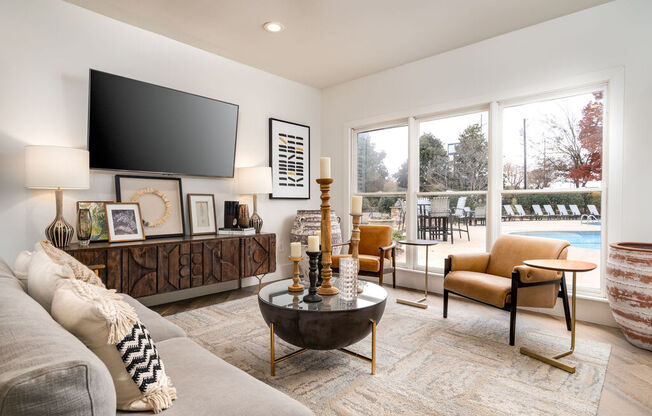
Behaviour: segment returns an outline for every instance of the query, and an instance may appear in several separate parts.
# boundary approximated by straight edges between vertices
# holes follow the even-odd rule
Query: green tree
[[[461,190],[486,190],[488,183],[488,144],[486,139],[479,124],[472,124],[465,129],[459,136],[459,143],[456,148],[456,152],[453,161],[453,173],[456,189]]]
[[[370,135],[367,133],[358,134],[357,142],[358,162],[358,190],[361,192],[376,192],[383,191],[384,187],[389,175],[388,169],[383,162],[387,154],[383,151],[377,151],[374,144],[370,139]]]
[[[445,191],[448,177],[448,156],[442,141],[434,136],[432,133],[424,133],[419,140],[419,171],[420,190],[425,192]],[[408,165],[405,161],[394,176],[397,182],[399,188],[406,189],[408,178]]]

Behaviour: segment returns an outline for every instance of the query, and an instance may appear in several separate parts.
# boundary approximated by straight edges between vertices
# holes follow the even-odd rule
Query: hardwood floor
[[[619,329],[582,322],[578,322],[576,328],[578,337],[611,344],[612,348],[598,413],[600,415],[613,415],[642,416],[652,414],[652,352],[640,349],[629,344],[622,335]],[[152,309],[164,316],[254,295],[258,292],[257,286],[245,288],[152,307]],[[564,327],[562,318],[526,311],[519,311],[518,320],[526,320],[554,331]],[[449,303],[450,310],[460,307],[477,310],[479,316],[489,313],[504,313],[504,312],[456,297],[451,297]],[[410,296],[410,292],[421,294],[422,293],[404,289],[394,289],[384,286],[396,296]],[[434,294],[428,298],[430,303],[441,305],[441,295]],[[509,319],[506,313],[504,319]]]

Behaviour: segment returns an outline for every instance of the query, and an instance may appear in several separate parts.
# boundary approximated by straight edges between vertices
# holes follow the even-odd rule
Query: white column
[[[503,168],[502,157],[502,106],[495,102],[491,102],[489,107],[488,168],[488,183],[487,202],[486,248],[489,252],[493,244],[500,234],[501,210],[501,199]]]

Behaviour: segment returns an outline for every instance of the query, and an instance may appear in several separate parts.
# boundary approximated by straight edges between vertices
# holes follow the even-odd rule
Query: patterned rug
[[[529,346],[538,351],[560,352],[567,350],[570,336],[565,330],[554,335],[528,326],[523,318],[517,324],[517,347],[508,346],[508,314],[486,308],[486,315],[478,315],[478,309],[471,310],[452,302],[448,320],[441,317],[441,297],[429,298],[430,308],[424,310],[397,304],[390,291],[385,313],[377,329],[377,364],[375,376],[370,375],[370,364],[338,351],[310,351],[277,364],[275,378],[269,375],[269,330],[260,314],[255,296],[172,315],[168,318],[183,328],[192,339],[226,361],[307,405],[318,415],[497,415],[596,415],[611,349],[610,345],[578,338],[574,355],[565,360],[577,366],[576,374],[570,374],[520,354],[518,346]],[[276,353],[278,357],[297,349],[276,337]],[[349,349],[370,356],[371,343],[369,337]]]

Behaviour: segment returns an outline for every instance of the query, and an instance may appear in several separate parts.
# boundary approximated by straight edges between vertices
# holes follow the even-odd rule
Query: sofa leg
[[[448,301],[449,291],[445,289],[444,288],[443,297],[443,318],[447,318],[448,306]]]
[[[569,332],[571,329],[571,317],[569,304],[568,297],[568,292],[567,287],[566,280],[564,275],[562,275],[560,287],[560,296],[562,299],[567,329]]]

